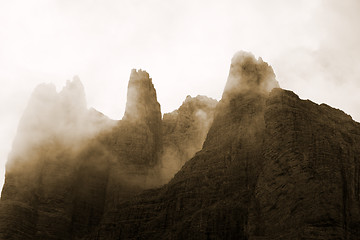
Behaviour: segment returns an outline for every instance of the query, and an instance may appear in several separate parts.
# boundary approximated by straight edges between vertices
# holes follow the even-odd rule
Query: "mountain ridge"
[[[37,163],[30,170],[20,167],[14,171],[9,169],[0,204],[0,214],[6,218],[0,218],[0,236],[5,239],[223,239],[358,239],[360,226],[360,124],[340,110],[301,99],[294,93],[280,88],[272,68],[260,58],[256,59],[251,53],[238,52],[233,58],[222,99],[218,102],[205,97],[187,97],[179,109],[161,118],[160,106],[156,98],[156,91],[147,72],[132,70],[130,76],[127,109],[123,120],[112,122],[109,129],[87,140],[86,147],[73,156],[57,145],[39,145],[46,151],[29,161]],[[176,167],[179,171],[167,172],[169,166]],[[54,170],[61,165],[64,171],[58,173]],[[49,220],[58,223],[53,226]]]

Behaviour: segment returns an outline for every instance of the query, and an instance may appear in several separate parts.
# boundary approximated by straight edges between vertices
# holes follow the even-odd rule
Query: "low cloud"
[[[271,66],[269,65],[260,58],[256,59],[252,53],[240,51],[233,56],[232,60],[229,74],[227,82],[224,90],[223,99],[230,95],[251,91],[251,92],[266,93],[270,91],[274,88],[279,86],[279,85],[275,78],[275,74]]]
[[[160,170],[163,183],[169,181],[181,168],[181,167],[199,151],[201,150],[206,137],[214,118],[214,114],[217,101],[207,97],[198,95],[200,96],[194,97],[188,96],[179,109],[170,113],[164,114],[163,124],[164,138],[164,147],[161,156],[161,163]]]
[[[12,165],[13,161],[17,161],[21,159],[25,160],[30,158],[29,155],[36,151],[35,149],[48,144],[59,144],[65,149],[76,152],[82,148],[81,143],[90,139],[99,133],[108,129],[115,125],[115,121],[112,121],[100,113],[93,109],[87,109],[84,90],[83,86],[78,77],[74,77],[72,81],[67,81],[66,85],[58,94],[54,85],[50,84],[41,84],[36,87],[32,94],[27,107],[20,121],[16,137],[15,137],[7,165],[8,169]]]

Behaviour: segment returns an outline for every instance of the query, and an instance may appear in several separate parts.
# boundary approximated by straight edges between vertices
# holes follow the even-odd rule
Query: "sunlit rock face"
[[[124,118],[120,121],[112,121],[93,109],[87,110],[81,83],[75,79],[58,94],[52,85],[43,85],[37,88],[19,125],[19,129],[9,158],[0,206],[0,239],[228,239],[358,239],[360,226],[360,125],[340,110],[302,100],[293,92],[280,89],[271,67],[261,59],[257,59],[250,53],[241,52],[234,55],[223,96],[219,102],[202,96],[193,98],[187,97],[179,109],[161,118],[160,106],[156,98],[156,91],[147,72],[133,70],[130,77],[128,98]],[[171,172],[163,172],[170,167],[176,168]]]

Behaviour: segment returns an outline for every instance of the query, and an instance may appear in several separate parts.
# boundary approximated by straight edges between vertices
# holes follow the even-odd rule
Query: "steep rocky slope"
[[[278,85],[270,66],[246,53],[241,53],[234,57],[223,96],[216,108],[214,121],[210,129],[202,150],[189,160],[168,184],[160,188],[146,191],[130,201],[124,202],[105,214],[100,227],[89,239],[359,239],[360,220],[359,179],[360,124],[353,121],[350,116],[328,106],[315,104],[309,101],[300,100],[294,93],[277,88],[270,90]]]
[[[302,101],[292,92],[275,89],[270,95],[265,113],[266,133],[264,159],[264,166],[259,176],[254,194],[254,209],[258,210],[250,219],[250,226],[254,227],[252,234],[264,235],[271,239],[359,239],[360,233],[360,171],[360,124],[355,122],[347,115],[340,111],[323,104],[317,105],[309,101]]]

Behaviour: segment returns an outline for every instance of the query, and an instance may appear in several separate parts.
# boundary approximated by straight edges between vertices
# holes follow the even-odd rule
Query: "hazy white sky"
[[[93,107],[114,119],[121,119],[125,105],[127,83],[132,68],[140,68],[148,71],[153,80],[163,112],[168,112],[178,108],[187,95],[195,96],[200,94],[219,99],[224,88],[232,55],[239,50],[250,51],[272,65],[282,88],[293,90],[301,97],[319,103],[324,102],[334,107],[342,109],[356,120],[360,121],[360,29],[360,1],[356,0],[223,0],[70,0],[0,0],[0,129],[0,177],[4,172],[4,167],[20,117],[35,86],[43,82],[54,83],[59,91],[65,84],[66,80],[78,75],[83,83],[87,95],[88,107]]]

